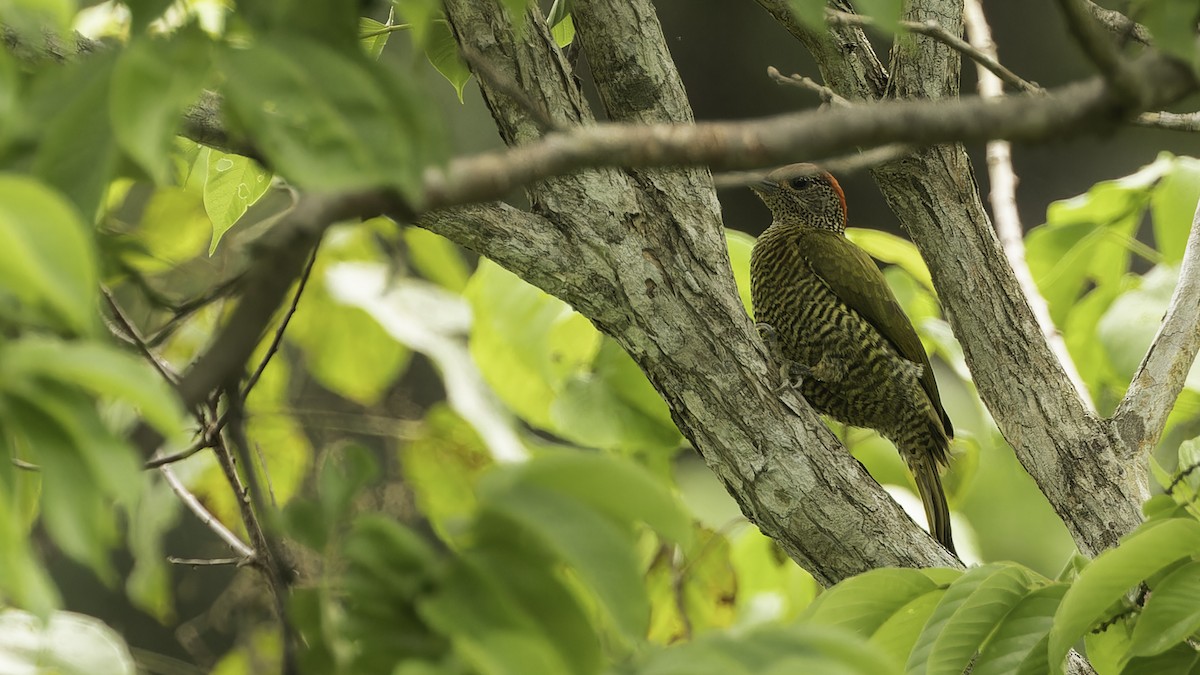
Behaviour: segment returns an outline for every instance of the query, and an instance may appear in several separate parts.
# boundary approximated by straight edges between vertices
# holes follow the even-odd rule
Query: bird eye
[[[795,178],[788,182],[793,189],[803,189],[812,183],[812,177],[808,176],[804,176],[802,177]]]

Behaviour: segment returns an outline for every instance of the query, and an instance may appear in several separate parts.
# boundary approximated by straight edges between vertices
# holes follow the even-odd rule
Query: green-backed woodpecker
[[[950,517],[939,474],[939,465],[946,465],[953,428],[942,404],[929,360],[909,319],[903,312],[873,259],[845,236],[846,206],[844,195],[835,178],[810,164],[794,164],[775,170],[752,188],[773,213],[773,224],[756,240],[751,259],[751,284],[754,313],[759,329],[780,364],[784,385],[798,386],[800,393],[815,410],[848,425],[874,429],[893,442],[911,470],[923,502],[931,533],[944,546],[953,552]]]

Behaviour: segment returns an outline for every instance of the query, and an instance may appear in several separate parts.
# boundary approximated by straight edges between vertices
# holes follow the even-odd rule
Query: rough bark
[[[1140,504],[1148,495],[1141,463],[1119,461],[1121,445],[1110,426],[1087,410],[1043,337],[985,212],[963,145],[934,146],[874,171],[882,193],[925,257],[942,305],[962,346],[977,389],[1007,441],[1065,523],[1081,551],[1091,556],[1113,545],[1141,521]],[[958,96],[959,56],[951,49],[924,36],[910,35],[896,41],[887,88],[876,86],[886,68],[878,63],[862,78],[847,79],[848,68],[835,62],[841,53],[856,54],[856,63],[870,48],[861,33],[830,38],[788,20],[784,25],[813,52],[830,87],[848,97],[870,87],[873,98],[938,99]],[[961,30],[962,0],[914,0],[907,5],[905,20],[937,21],[952,32]],[[785,4],[779,0],[757,0],[771,13],[780,17]],[[813,47],[836,39],[843,41],[841,50]]]

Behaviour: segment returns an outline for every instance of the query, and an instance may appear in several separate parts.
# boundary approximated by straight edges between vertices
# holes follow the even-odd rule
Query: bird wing
[[[805,229],[798,239],[801,254],[811,269],[834,293],[840,300],[874,326],[892,345],[903,358],[922,366],[921,384],[942,421],[943,427],[948,437],[953,437],[952,425],[942,405],[930,361],[910,320],[904,313],[874,260],[864,251],[840,233],[827,230]]]

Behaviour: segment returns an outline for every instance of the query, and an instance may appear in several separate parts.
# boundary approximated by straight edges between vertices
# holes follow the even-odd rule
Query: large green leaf
[[[1200,628],[1200,562],[1192,562],[1177,568],[1155,586],[1133,630],[1130,652],[1140,656],[1147,656],[1160,653],[1183,641]]]
[[[89,224],[94,217],[117,164],[119,154],[116,139],[108,116],[102,112],[108,109],[110,86],[116,55],[101,51],[38,81],[31,94],[28,115],[37,123],[41,136],[32,168],[35,175],[67,196]]]
[[[227,101],[238,122],[248,130],[271,165],[297,186],[325,191],[379,187],[394,187],[410,198],[416,198],[425,164],[433,160],[439,137],[417,100],[417,95],[398,79],[398,74],[385,71],[360,52],[348,54],[298,36],[262,39],[251,49],[226,48],[218,54],[226,80]]]
[[[1119,283],[1129,266],[1130,250],[1136,246],[1135,234],[1149,200],[1151,187],[1173,167],[1169,157],[1160,157],[1158,161],[1125,178],[1098,183],[1084,195],[1051,204],[1047,211],[1047,223],[1031,230],[1026,239],[1027,261],[1042,294],[1046,297],[1055,323],[1061,325],[1070,311],[1076,298],[1084,291],[1087,281],[1099,286]]]
[[[629,356],[613,342],[602,337],[585,317],[572,311],[569,306],[488,261],[481,261],[465,292],[473,312],[470,351],[487,383],[512,410],[531,424],[581,445],[626,451],[674,449],[682,439],[670,418],[667,406]]]
[[[1200,17],[1200,7],[1189,0],[1140,0],[1133,3],[1131,15],[1148,28],[1154,37],[1155,47],[1182,60],[1200,72],[1200,47],[1197,43],[1196,27]]]
[[[448,22],[443,19],[439,19],[431,23],[428,37],[423,44],[426,57],[436,70],[448,81],[452,84],[461,103],[463,99],[463,91],[471,76],[471,70],[463,60],[459,52],[457,43],[449,27]]]
[[[210,149],[208,153],[206,179],[203,190],[203,201],[205,210],[212,224],[212,234],[209,250],[210,256],[215,250],[222,237],[270,187],[271,175],[252,159]]]
[[[1135,531],[1117,547],[1104,552],[1085,568],[1065,596],[1056,614],[1049,642],[1049,663],[1057,669],[1072,645],[1093,625],[1104,618],[1103,613],[1124,595],[1130,588],[1179,560],[1196,554],[1200,549],[1200,523],[1190,519],[1173,519],[1165,521],[1156,521]]]
[[[1200,194],[1200,160],[1189,157],[1176,157],[1174,161],[1173,169],[1163,177],[1154,190],[1151,201],[1154,232],[1156,248],[1164,257],[1164,263],[1177,264],[1181,262]]]
[[[992,564],[970,569],[949,587],[928,621],[911,654],[907,664],[907,673],[928,673],[933,675],[961,673],[972,660],[984,641],[1002,619],[1026,594],[1034,576],[1023,567],[1007,564]]]
[[[687,643],[652,654],[645,665],[633,671],[639,675],[787,675],[801,673],[828,675],[886,675],[901,672],[897,664],[861,638],[843,630],[825,626],[800,625],[788,627],[766,626],[736,633],[711,632]]]
[[[896,613],[914,600],[936,589],[938,585],[926,575],[917,570],[893,568],[885,568],[870,571],[843,581],[821,594],[804,614],[804,621],[835,626],[851,630],[868,638]]]
[[[648,624],[649,606],[642,580],[640,566],[634,552],[630,528],[621,526],[584,503],[560,492],[517,480],[507,472],[497,472],[486,477],[479,488],[484,515],[493,514],[516,524],[536,537],[547,549],[575,570],[581,581],[597,598],[618,630],[630,641],[639,641],[644,638]]]
[[[421,512],[439,534],[449,540],[453,539],[476,508],[476,486],[483,471],[494,464],[491,456],[473,428],[456,415],[448,406],[437,404],[427,412],[420,436],[401,446],[400,455],[406,480],[409,484]]]
[[[96,323],[92,314],[96,295],[97,267],[92,242],[77,212],[57,194],[35,181],[25,177],[0,174],[0,290],[44,310],[61,327],[76,333],[91,333]]]
[[[492,675],[525,675],[529,673],[564,673],[573,672],[554,645],[550,644],[537,621],[503,591],[501,582],[475,563],[460,559],[450,568],[436,594],[420,602],[420,614],[432,625],[451,640],[460,658],[476,672]]]
[[[929,271],[917,248],[912,242],[892,234],[878,230],[859,228],[847,228],[846,236],[873,257],[881,261],[897,265],[923,286],[928,292],[933,293],[934,289]]]
[[[7,343],[0,350],[0,370],[5,380],[48,378],[80,387],[99,397],[113,398],[135,405],[144,419],[168,438],[181,430],[184,411],[173,390],[160,375],[145,361],[101,343],[85,342],[70,342],[46,337],[29,336]]]
[[[1035,590],[1022,598],[1008,613],[986,642],[972,668],[972,675],[1008,675],[1022,670],[1022,665],[1031,660],[1045,660],[1048,637],[1055,613],[1069,586],[1065,584],[1053,584]]]
[[[210,42],[199,28],[189,28],[177,32],[168,39],[146,36],[133,40],[120,54],[113,72],[108,109],[116,139],[124,151],[158,184],[166,183],[170,174],[169,152],[184,109],[198,97],[208,75]]]
[[[931,615],[945,593],[944,589],[938,588],[917,597],[897,610],[874,632],[870,642],[878,647],[894,661],[899,664],[905,663]]]
[[[515,490],[525,485],[536,486],[568,495],[624,523],[645,522],[666,538],[688,548],[692,534],[690,516],[668,489],[637,464],[616,456],[601,453],[563,452],[542,457],[509,470]]]

